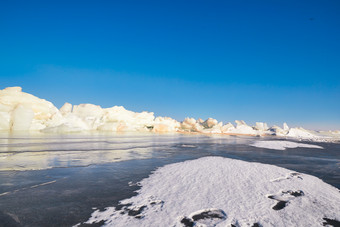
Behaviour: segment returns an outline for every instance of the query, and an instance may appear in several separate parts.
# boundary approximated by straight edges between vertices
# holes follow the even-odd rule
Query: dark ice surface
[[[307,148],[295,148],[283,150],[274,150],[249,146],[254,140],[277,140],[277,138],[261,137],[184,135],[178,134],[166,134],[162,135],[146,134],[88,134],[86,135],[65,135],[61,136],[51,135],[46,136],[0,135],[0,226],[71,226],[86,221],[90,216],[94,209],[103,209],[109,206],[117,206],[120,200],[133,196],[139,187],[135,183],[146,177],[157,168],[167,164],[209,156],[220,156],[254,162],[272,164],[300,172],[313,175],[340,189],[340,174],[339,170],[340,144],[334,143],[324,143],[302,142],[321,146],[325,149]]]

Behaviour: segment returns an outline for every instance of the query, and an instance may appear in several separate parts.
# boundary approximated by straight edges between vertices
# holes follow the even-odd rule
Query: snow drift
[[[285,123],[282,128],[278,126],[268,127],[266,123],[258,122],[253,127],[248,125],[243,121],[236,120],[236,126],[231,123],[224,124],[215,119],[209,118],[205,121],[201,119],[187,118],[181,122],[168,117],[155,117],[154,113],[145,111],[139,113],[127,110],[121,106],[116,106],[109,108],[102,108],[98,105],[88,104],[73,105],[69,103],[65,103],[59,110],[52,103],[21,91],[23,90],[19,87],[11,87],[0,90],[0,131],[12,132],[25,131],[31,131],[47,133],[63,133],[89,131],[130,132],[153,132],[157,133],[170,132],[204,133],[211,134],[211,133],[237,135],[270,135],[293,138],[317,140],[321,141],[334,140],[340,140],[340,131],[318,132],[312,131],[301,128],[291,128]]]
[[[280,150],[286,150],[286,148],[295,148],[299,147],[308,148],[312,148],[323,149],[323,147],[317,145],[311,144],[298,143],[290,141],[270,140],[272,141],[256,141],[249,146],[252,146],[262,148]]]
[[[340,197],[339,190],[315,177],[271,165],[254,163],[219,157],[206,157],[200,159],[167,165],[158,169],[147,178],[140,182],[141,188],[135,197],[121,201],[119,207],[108,207],[103,211],[97,210],[93,212],[87,224],[104,221],[104,226],[175,226],[179,227],[196,226],[238,226],[323,226],[323,224],[334,223],[340,224]]]

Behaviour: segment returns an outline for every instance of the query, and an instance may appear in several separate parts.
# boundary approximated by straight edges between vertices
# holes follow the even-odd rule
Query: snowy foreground
[[[317,141],[340,141],[340,131],[323,131],[319,132],[308,130],[301,128],[289,128],[287,124],[283,124],[283,128],[276,126],[268,127],[266,123],[257,122],[255,126],[249,126],[243,121],[236,121],[236,126],[230,123],[224,124],[214,119],[210,118],[204,121],[200,119],[188,118],[181,122],[168,117],[155,117],[153,112],[144,112],[138,113],[127,110],[120,106],[116,106],[109,108],[102,108],[96,105],[88,104],[73,105],[66,103],[58,110],[52,103],[21,91],[23,90],[19,87],[10,87],[0,91],[0,131],[9,132],[19,132],[24,131],[48,133],[64,133],[89,131],[134,132],[153,132],[157,133],[164,132],[197,133],[240,135],[269,135],[299,139],[305,139]]]
[[[340,225],[340,194],[338,189],[313,176],[299,173],[271,165],[248,162],[218,157],[204,157],[196,160],[167,165],[158,169],[147,178],[140,182],[141,187],[137,196],[121,201],[119,208],[109,207],[102,211],[97,210],[93,212],[91,217],[86,223],[101,223],[107,226],[210,226],[321,226],[328,224],[332,224],[336,226]]]

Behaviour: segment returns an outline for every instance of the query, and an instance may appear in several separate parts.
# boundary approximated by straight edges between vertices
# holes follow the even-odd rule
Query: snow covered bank
[[[273,140],[269,141],[256,141],[250,145],[255,147],[271,149],[280,150],[284,150],[287,148],[295,148],[299,147],[310,148],[314,148],[323,149],[323,147],[316,145],[300,143],[288,141],[284,141]]]
[[[103,211],[95,210],[87,223],[96,223],[104,220],[106,226],[221,226],[323,226],[323,223],[340,223],[340,195],[339,190],[315,177],[271,165],[248,162],[218,157],[208,157],[190,161],[167,165],[157,170],[147,178],[140,182],[141,186],[137,196],[121,201],[121,208],[109,207]]]
[[[0,131],[13,132],[20,132],[24,131],[48,133],[64,133],[90,131],[127,132],[153,132],[157,133],[170,132],[218,134],[263,136],[268,135],[285,137],[299,139],[305,139],[317,141],[340,141],[340,131],[319,132],[307,130],[302,128],[289,128],[287,124],[283,124],[283,128],[276,126],[268,127],[267,123],[257,122],[255,126],[249,126],[243,121],[236,121],[236,126],[231,123],[224,124],[215,119],[209,118],[205,121],[201,119],[187,118],[181,122],[168,117],[155,117],[154,113],[145,111],[140,113],[130,111],[121,106],[116,106],[109,108],[102,108],[96,105],[88,104],[73,105],[69,103],[65,103],[63,107],[58,110],[52,103],[21,91],[23,90],[19,87],[10,87],[0,91]]]

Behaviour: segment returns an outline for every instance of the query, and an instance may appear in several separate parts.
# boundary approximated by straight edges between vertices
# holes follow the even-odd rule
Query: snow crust
[[[235,120],[236,126],[229,122],[225,124],[209,117],[207,120],[188,118],[181,122],[169,117],[155,117],[154,113],[145,111],[140,113],[127,110],[121,106],[114,106],[110,108],[102,108],[98,105],[88,104],[73,105],[69,103],[65,103],[59,110],[52,103],[29,94],[22,91],[21,87],[10,87],[0,90],[0,131],[18,132],[23,131],[50,133],[67,133],[88,131],[121,132],[151,132],[158,133],[171,132],[217,134],[263,136],[267,135],[285,137],[297,139],[305,139],[317,141],[340,141],[340,131],[318,132],[312,131],[301,128],[289,128],[285,122],[282,127],[276,126],[268,127],[267,123],[257,122],[255,126],[250,126],[241,120]]]
[[[224,226],[322,226],[325,220],[340,221],[340,195],[339,190],[315,177],[271,165],[248,162],[219,157],[206,157],[200,159],[167,165],[158,169],[147,178],[140,182],[141,188],[136,196],[122,201],[120,208],[108,207],[104,211],[96,210],[86,223],[97,223],[104,220],[106,226]]]
[[[317,145],[300,143],[289,141],[285,141],[272,140],[268,141],[256,141],[250,145],[255,147],[271,149],[280,150],[284,150],[287,148],[295,148],[299,147],[310,148],[314,148],[323,149],[323,147]]]

